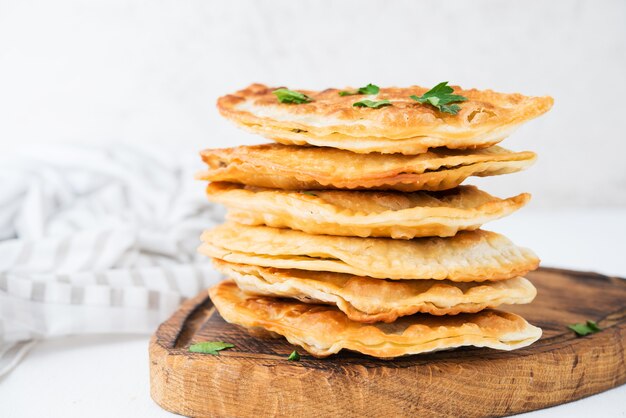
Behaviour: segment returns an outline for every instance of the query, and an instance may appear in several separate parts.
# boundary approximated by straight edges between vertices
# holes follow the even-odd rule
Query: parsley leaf
[[[310,191],[301,191],[302,194],[313,196],[317,197],[318,196],[314,193]]]
[[[295,350],[288,356],[287,360],[290,361],[298,361],[300,360],[300,356],[298,352]]]
[[[201,342],[194,344],[189,347],[189,352],[208,354],[215,355],[219,355],[219,351],[230,348],[235,346],[232,344],[219,341],[215,341],[213,342]]]
[[[301,104],[311,102],[312,100],[310,97],[302,93],[286,89],[287,88],[280,88],[272,92],[278,99],[281,103],[294,104]]]
[[[569,325],[568,324],[568,328],[575,332],[579,336],[583,336],[601,331],[601,328],[593,321],[589,320],[584,323],[577,323]]]
[[[387,106],[391,106],[392,105],[390,101],[389,100],[385,100],[375,101],[369,100],[365,99],[367,100],[363,100],[353,103],[354,108],[355,107],[365,107],[377,109],[381,107]]]
[[[366,86],[360,88],[355,91],[341,91],[338,93],[340,96],[363,95],[374,95],[379,93],[379,87],[370,83]]]
[[[450,94],[454,92],[452,87],[448,86],[448,81],[440,83],[419,97],[415,95],[411,95],[410,98],[422,104],[429,104],[435,107],[440,111],[454,115],[456,115],[461,108],[455,104],[448,106],[450,103],[461,102],[468,100],[466,97],[460,95]]]

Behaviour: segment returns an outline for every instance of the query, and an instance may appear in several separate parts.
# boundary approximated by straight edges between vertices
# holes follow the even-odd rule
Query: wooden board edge
[[[499,416],[527,412],[581,399],[626,383],[626,324],[619,324],[596,334],[594,338],[578,338],[567,353],[557,350],[546,351],[519,358],[514,365],[507,359],[474,361],[469,367],[498,374],[498,384],[515,384],[520,397],[477,399],[472,403],[465,400],[461,410],[455,399],[462,393],[463,381],[454,382],[455,370],[428,367],[398,368],[386,367],[370,368],[351,365],[351,370],[339,374],[334,370],[316,369],[314,374],[306,365],[290,362],[266,364],[242,357],[197,355],[187,356],[173,354],[152,340],[150,346],[151,376],[151,395],[155,402],[165,409],[178,414],[196,416],[273,415],[310,416],[313,412],[327,416],[370,416],[372,406],[379,403],[390,404],[394,414],[422,415],[436,411],[442,414],[457,415],[462,411],[464,416],[471,417],[485,416],[485,410]],[[231,408],[245,398],[255,399],[255,405],[263,405],[263,409],[237,410]],[[426,383],[430,393],[440,394],[437,398],[423,397],[419,393]],[[531,367],[534,363],[542,364],[542,372],[539,376]],[[243,392],[241,400],[235,396],[230,403],[223,397]],[[271,367],[274,378],[268,379],[267,367]],[[293,397],[301,401],[297,404],[289,403]],[[557,383],[554,376],[564,376]],[[394,398],[393,393],[402,395]]]

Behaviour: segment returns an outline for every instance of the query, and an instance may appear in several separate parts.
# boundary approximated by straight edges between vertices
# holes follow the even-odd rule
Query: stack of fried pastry
[[[531,303],[537,292],[524,275],[540,264],[534,252],[517,246],[502,235],[479,228],[487,222],[510,214],[529,202],[527,193],[503,199],[462,183],[467,177],[506,174],[523,170],[536,160],[534,152],[513,152],[496,145],[521,124],[550,110],[552,98],[454,88],[454,93],[467,99],[451,112],[409,98],[426,94],[428,88],[380,88],[375,95],[339,94],[339,90],[297,91],[303,101],[285,103],[276,98],[275,89],[256,84],[218,100],[220,113],[244,128],[276,141],[270,144],[201,151],[201,155],[208,168],[198,178],[211,181],[206,190],[210,199],[228,207],[227,223],[203,233],[200,252],[213,258],[215,266],[229,278],[209,290],[214,305],[224,319],[259,334],[278,335],[320,358],[348,349],[383,359],[466,346],[511,350],[526,346],[540,338],[541,330],[515,314],[494,309],[501,305]],[[385,105],[357,107],[353,103],[365,99]]]

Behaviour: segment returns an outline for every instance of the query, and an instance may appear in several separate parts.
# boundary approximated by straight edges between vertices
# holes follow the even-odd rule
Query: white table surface
[[[160,409],[149,397],[148,354],[148,336],[90,336],[86,337],[72,337],[43,342],[36,346],[13,372],[0,381],[0,417],[165,417],[174,415]],[[533,248],[543,260],[543,265],[591,271],[626,277],[626,210],[548,211],[536,211],[528,208],[510,217],[490,224],[488,228],[505,234],[518,244]],[[615,389],[565,405],[520,415],[524,417],[626,417],[626,385]]]

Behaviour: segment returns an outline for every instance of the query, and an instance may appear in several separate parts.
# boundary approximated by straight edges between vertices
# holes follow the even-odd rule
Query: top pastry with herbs
[[[221,114],[245,129],[284,144],[326,146],[362,153],[378,152],[411,155],[423,153],[432,148],[468,149],[485,148],[500,142],[520,125],[548,111],[554,102],[550,96],[538,97],[500,93],[489,90],[463,89],[443,82],[430,89],[417,86],[380,88],[372,84],[360,88],[328,89],[321,91],[298,90],[254,84],[233,94],[219,98],[217,105]]]

